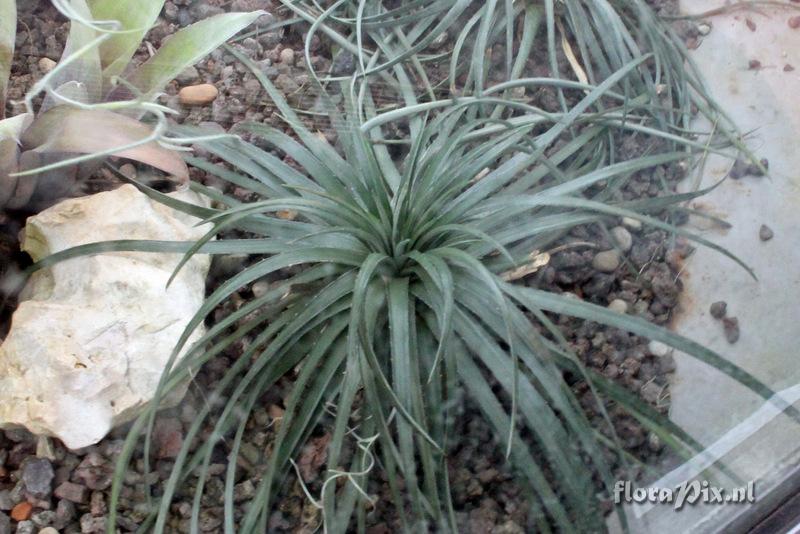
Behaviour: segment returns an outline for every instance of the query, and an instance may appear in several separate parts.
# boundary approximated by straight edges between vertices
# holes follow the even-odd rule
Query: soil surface
[[[660,231],[644,229],[630,221],[576,228],[554,245],[549,265],[526,278],[524,283],[611,307],[667,326],[677,309],[682,263],[692,248]],[[124,426],[95,446],[69,452],[56,440],[38,444],[35,438],[23,430],[0,431],[0,534],[37,532],[48,525],[64,533],[104,533],[112,473],[126,430]],[[464,401],[457,435],[464,437],[448,463],[461,531],[517,533],[529,531],[525,494],[514,481],[491,432],[470,402]],[[316,98],[310,92],[302,50],[305,27],[268,28],[288,14],[269,0],[202,1],[178,0],[167,2],[162,17],[147,39],[154,47],[182,26],[225,10],[244,11],[261,8],[271,13],[257,24],[263,30],[235,45],[255,61],[296,108],[313,109]],[[283,126],[254,76],[223,51],[216,51],[195,67],[189,68],[168,86],[164,102],[183,113],[181,120],[224,130],[243,119]],[[666,348],[621,331],[566,317],[553,318],[578,355],[589,365],[634,391],[665,414],[669,407],[669,376],[676,366]],[[210,362],[197,376],[183,404],[160,414],[154,438],[155,458],[148,473],[141,459],[131,465],[122,494],[119,523],[122,531],[135,531],[147,513],[145,482],[153,485],[155,493],[169,474],[173,459],[205,395],[242,350],[233,350]],[[42,57],[58,61],[69,27],[47,3],[22,14],[6,112],[11,116],[21,111],[17,102],[41,75]],[[259,477],[258,469],[281,421],[282,405],[292,383],[287,379],[267,393],[248,423],[236,491],[236,502],[242,508],[252,496]],[[320,528],[320,514],[303,492],[297,477],[292,474],[270,522],[270,532],[314,532]],[[663,453],[662,443],[630,417],[608,405],[615,429],[626,449],[645,464],[658,468],[675,460]],[[25,213],[0,213],[0,272],[5,288],[27,261],[18,251],[16,235],[24,223]],[[221,532],[223,479],[227,460],[223,448],[214,458],[204,497],[201,527],[204,532]],[[318,495],[329,434],[322,427],[297,459],[304,483]],[[662,180],[673,185],[684,175],[681,168],[674,166],[656,168],[634,178],[623,192],[625,198],[659,195]],[[370,533],[384,533],[397,529],[385,483],[370,489],[379,498],[368,518]],[[208,106],[182,108],[176,95],[181,87],[207,82],[216,86],[220,95]],[[180,489],[172,509],[169,531],[187,533],[193,486]],[[321,41],[312,48],[312,61],[317,71],[340,73],[348,70],[348,57],[332,57],[330,49]],[[229,256],[216,261],[210,275],[209,288],[254,259]],[[572,384],[597,427],[610,434],[585,383],[577,380]],[[193,179],[218,187],[244,201],[252,195],[193,169]],[[115,186],[113,179],[102,176],[75,185],[75,195]],[[217,318],[249,299],[257,288],[244,288],[215,312]],[[16,300],[6,291],[0,321],[0,335],[5,335]],[[630,158],[650,148],[634,137],[618,139]],[[543,88],[537,96],[539,106],[548,109],[559,106],[555,94]],[[546,58],[542,55],[531,58],[531,76],[547,75]],[[674,2],[658,2],[656,8],[674,12]],[[618,471],[620,478],[636,478],[639,474]],[[433,71],[431,80],[447,74]],[[137,57],[147,57],[145,46]],[[618,254],[600,254],[611,249]]]

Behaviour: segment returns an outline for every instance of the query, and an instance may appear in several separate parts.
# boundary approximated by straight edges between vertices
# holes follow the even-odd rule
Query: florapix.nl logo
[[[695,480],[684,482],[674,487],[634,487],[631,481],[620,480],[615,482],[614,491],[614,500],[615,504],[628,503],[644,504],[644,503],[673,505],[674,509],[679,510],[687,504],[691,505],[696,503],[711,504],[739,504],[755,502],[755,485],[752,481],[743,486],[732,488],[725,488],[713,485],[706,481]]]

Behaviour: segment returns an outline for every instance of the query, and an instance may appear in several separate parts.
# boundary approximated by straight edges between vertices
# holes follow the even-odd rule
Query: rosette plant
[[[460,0],[370,3],[339,0],[324,8],[304,2],[284,3],[311,26],[306,33],[306,56],[313,36],[323,33],[356,57],[356,74],[343,80],[313,78],[337,146],[309,127],[250,59],[231,49],[257,75],[288,131],[261,124],[241,124],[236,127],[257,139],[258,146],[230,136],[197,143],[223,163],[187,156],[187,163],[260,197],[249,204],[194,182],[189,186],[215,200],[215,209],[188,205],[138,183],[149,196],[211,224],[208,234],[197,242],[124,241],[86,245],[45,258],[36,268],[81,254],[120,250],[184,253],[181,265],[195,253],[255,255],[257,261],[224,279],[190,320],[150,407],[134,422],[118,461],[110,501],[109,532],[113,532],[125,476],[143,435],[145,471],[149,471],[150,437],[160,400],[213,358],[236,348],[237,357],[208,392],[141,530],[165,532],[175,497],[192,499],[189,530],[199,531],[209,466],[223,453],[228,459],[224,492],[224,533],[264,533],[300,449],[321,426],[330,432],[321,486],[307,489],[329,532],[364,531],[370,506],[394,506],[399,530],[458,532],[448,473],[448,457],[460,439],[453,431],[458,407],[466,397],[480,411],[528,494],[530,528],[540,531],[602,531],[606,527],[600,499],[613,493],[614,476],[608,450],[628,461],[614,433],[604,434],[590,422],[567,378],[585,380],[603,412],[606,400],[618,404],[681,456],[696,453],[703,447],[631,391],[584,366],[552,319],[555,313],[597,322],[668,344],[732,377],[766,399],[773,397],[769,387],[711,350],[639,318],[519,282],[547,261],[550,244],[576,226],[627,217],[719,250],[746,269],[742,262],[701,237],[664,222],[663,216],[704,191],[624,201],[618,193],[630,179],[659,165],[687,162],[697,152],[720,150],[717,138],[700,142],[687,130],[692,105],[711,116],[716,112],[692,69],[683,70],[680,50],[639,1],[624,2],[619,13],[607,2],[472,2]],[[281,423],[265,456],[254,497],[239,507],[234,487],[250,414],[283,378],[291,385]],[[526,63],[508,52],[508,80],[491,83],[484,52],[500,41],[527,57],[532,52],[540,21],[546,23],[548,56],[557,60],[557,27],[571,43],[577,80],[522,77]],[[421,52],[462,19],[468,17],[450,57],[453,81],[466,74],[468,83],[439,99],[440,86],[424,77],[424,62],[438,60]],[[191,333],[241,288],[274,277],[267,290],[213,321],[197,343],[186,346]],[[546,111],[515,95],[515,89],[555,88],[560,109]],[[618,159],[615,142],[619,133],[634,133],[652,141],[643,155]],[[643,36],[653,54],[642,52],[626,27],[633,20],[658,32]],[[378,486],[386,483],[392,502],[374,502]],[[181,127],[176,135],[202,137],[204,132]],[[384,99],[389,89],[398,97],[383,109]],[[226,230],[244,231],[229,239]]]

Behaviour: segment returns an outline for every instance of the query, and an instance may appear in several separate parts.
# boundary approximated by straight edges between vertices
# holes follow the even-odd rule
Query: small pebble
[[[42,57],[38,62],[38,66],[41,72],[46,74],[53,70],[57,66],[57,62],[47,57]]]
[[[623,226],[635,232],[642,228],[642,222],[637,219],[627,217],[623,217],[622,222]]]
[[[287,65],[292,65],[294,62],[295,54],[293,49],[287,47],[283,49],[280,53],[280,62]]]
[[[64,482],[55,489],[54,494],[57,498],[80,504],[85,502],[87,498],[88,488],[85,486],[67,481]]]
[[[726,316],[727,308],[727,303],[724,301],[718,301],[713,303],[710,307],[710,314],[716,319],[721,319]]]
[[[663,447],[661,440],[657,434],[653,432],[649,433],[647,443],[648,443],[648,447],[651,451],[656,452],[660,451]]]
[[[11,521],[8,515],[0,511],[0,534],[11,534]]]
[[[153,444],[155,451],[156,458],[160,459],[175,458],[179,454],[183,444],[183,430],[181,422],[178,418],[170,417],[164,417],[156,420],[153,431]]]
[[[706,22],[704,22],[697,25],[697,30],[700,35],[704,36],[708,35],[711,31],[712,27],[710,23]]]
[[[16,503],[14,501],[9,490],[0,490],[0,511],[8,511],[12,509]]]
[[[252,499],[256,492],[255,486],[251,480],[246,480],[243,482],[235,485],[233,489],[234,502],[238,503]]]
[[[740,329],[738,319],[734,317],[729,318],[727,317],[723,319],[723,324],[725,336],[728,342],[732,344],[736,343],[740,337]]]
[[[59,534],[57,530],[55,528],[51,527],[46,527],[42,529],[41,529],[38,534]]]
[[[664,343],[656,340],[652,340],[648,345],[648,351],[653,355],[657,357],[663,357],[671,353],[673,349]]]
[[[768,241],[774,237],[774,233],[771,228],[766,225],[762,224],[759,231],[759,237],[761,241]]]
[[[194,66],[190,66],[176,76],[176,81],[181,85],[185,85],[193,83],[197,81],[200,77],[198,70]]]
[[[769,161],[765,158],[761,159],[758,164],[741,158],[736,160],[730,171],[729,176],[734,179],[740,179],[747,176],[759,177],[763,177],[764,175],[762,168],[769,169]]]
[[[607,250],[599,253],[595,255],[592,261],[592,266],[597,270],[601,272],[614,272],[619,267],[620,259],[618,252],[615,250]]]
[[[676,372],[677,366],[673,355],[667,354],[659,359],[659,367],[661,372],[667,374]]]
[[[32,515],[33,507],[30,503],[26,502],[21,502],[14,507],[11,511],[10,517],[16,521],[25,521],[29,519]]]
[[[280,218],[284,220],[288,220],[292,221],[296,219],[298,212],[291,210],[281,210],[276,212],[276,215]]]
[[[181,104],[191,106],[208,104],[215,100],[219,93],[218,89],[212,84],[199,84],[182,88],[179,92],[179,99]]]
[[[130,179],[136,179],[137,175],[137,171],[135,165],[128,163],[124,163],[119,169],[120,173]]]
[[[55,453],[51,439],[45,436],[39,436],[37,439],[36,455],[41,458],[45,458],[50,461],[56,461]]]
[[[55,511],[47,510],[43,510],[35,513],[31,516],[31,521],[36,525],[40,527],[46,527],[50,525],[55,521],[56,517]]]
[[[22,521],[17,524],[16,534],[35,534],[36,530],[35,524],[31,521],[25,520],[27,521]]]
[[[265,280],[260,280],[253,284],[251,289],[254,297],[259,298],[265,295],[269,291],[270,287],[270,283]]]
[[[54,524],[57,528],[62,528],[71,522],[75,518],[76,514],[75,504],[62,499],[58,501],[56,508],[56,518]]]
[[[795,29],[800,28],[800,16],[794,16],[788,19],[788,26],[793,29]]]
[[[627,313],[628,309],[628,303],[621,299],[613,299],[608,305],[608,309],[617,313],[623,314]]]
[[[617,226],[611,230],[611,234],[615,242],[620,249],[624,252],[628,252],[631,248],[633,244],[633,239],[629,231],[625,227],[621,226]]]
[[[663,392],[663,388],[651,380],[642,386],[641,390],[641,394],[644,399],[649,402],[653,404],[657,403],[661,397]]]
[[[54,471],[51,462],[44,458],[32,458],[27,461],[24,466],[22,476],[26,491],[35,497],[40,498],[47,496],[51,493],[51,486],[54,476]]]

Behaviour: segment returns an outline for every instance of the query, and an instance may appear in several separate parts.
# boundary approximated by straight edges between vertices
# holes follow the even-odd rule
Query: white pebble
[[[627,228],[633,231],[637,231],[642,228],[642,224],[639,220],[627,217],[622,217],[622,224]]]
[[[603,272],[612,272],[616,270],[620,263],[619,253],[615,250],[607,250],[599,253],[595,255],[592,262],[592,266],[598,271]]]
[[[607,305],[608,309],[617,313],[623,314],[627,313],[628,309],[628,303],[621,299],[614,299]]]
[[[253,294],[255,298],[259,298],[264,295],[269,291],[270,287],[269,281],[261,280],[254,283],[251,289]]]
[[[38,66],[42,73],[47,73],[51,71],[56,67],[57,63],[51,59],[46,57],[42,57],[38,62]]]
[[[632,247],[633,239],[629,231],[625,227],[621,226],[617,226],[611,230],[611,234],[615,242],[620,249],[624,252],[628,252]]]
[[[290,65],[294,63],[295,54],[293,49],[289,48],[284,48],[280,53],[280,61],[285,64]]]
[[[649,352],[653,355],[657,357],[662,357],[666,356],[671,353],[673,349],[667,345],[661,342],[654,340],[649,343],[648,348]]]

